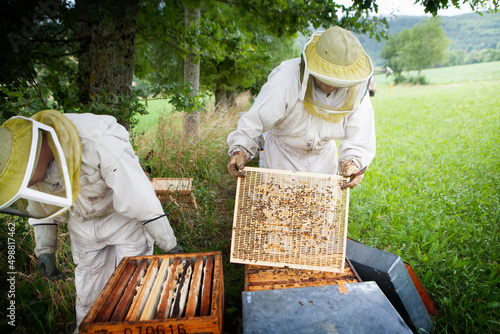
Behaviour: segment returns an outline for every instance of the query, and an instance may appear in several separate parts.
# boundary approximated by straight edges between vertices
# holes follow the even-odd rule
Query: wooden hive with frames
[[[349,189],[341,190],[340,186],[348,180],[341,176],[307,173],[299,173],[270,169],[246,167],[244,171],[247,177],[238,179],[233,225],[231,249],[231,262],[258,265],[324,271],[342,273],[345,266]]]
[[[80,325],[79,333],[155,333],[159,334],[176,333],[223,333],[224,294],[221,252],[206,252],[202,253],[126,257],[121,262]]]

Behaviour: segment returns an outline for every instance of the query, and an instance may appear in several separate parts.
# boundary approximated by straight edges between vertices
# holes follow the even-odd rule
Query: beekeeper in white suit
[[[113,117],[88,114],[64,114],[51,110],[44,110],[29,118],[13,117],[0,126],[0,212],[30,217],[29,224],[33,226],[36,244],[35,252],[40,273],[52,280],[57,280],[65,276],[56,266],[57,226],[67,218],[68,229],[70,233],[73,260],[77,266],[75,272],[77,328],[123,257],[130,256],[151,255],[153,251],[153,239],[164,252],[179,250],[173,231],[150,182],[144,173],[129,141],[129,134]]]
[[[294,171],[333,174],[339,173],[352,179],[342,187],[351,188],[362,182],[363,174],[359,171],[369,165],[376,153],[375,142],[374,115],[368,92],[369,83],[373,73],[373,64],[357,39],[351,32],[339,27],[332,27],[323,32],[314,33],[305,46],[301,57],[285,61],[272,71],[250,110],[241,117],[236,130],[228,136],[229,154],[231,159],[228,165],[229,172],[235,177],[244,177],[243,169],[246,162],[253,158],[257,148],[254,138],[267,133],[264,149],[264,160],[263,167]],[[335,140],[341,140],[338,152]]]

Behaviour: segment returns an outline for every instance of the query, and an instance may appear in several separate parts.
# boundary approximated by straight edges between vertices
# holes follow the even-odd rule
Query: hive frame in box
[[[246,178],[238,178],[233,225],[231,249],[231,262],[247,264],[336,272],[343,272],[345,264],[349,194],[349,189],[341,190],[340,188],[348,179],[340,176],[324,174],[300,173],[271,169],[245,167]]]
[[[122,260],[82,322],[79,328],[79,333],[128,333],[132,334],[149,333],[209,333],[218,334],[223,332],[224,300],[224,291],[221,252],[205,252],[201,253],[127,257]],[[164,288],[163,283],[168,284],[164,266],[166,262],[170,265],[185,260],[191,261],[194,269],[200,258],[205,263],[213,260],[212,275],[208,274],[201,278],[201,282],[210,282],[207,286],[211,286],[211,290],[199,291],[200,300],[197,310],[188,316],[169,318],[158,318],[147,320],[140,320],[144,312],[155,310],[160,311],[162,302],[161,295],[154,295]],[[140,306],[140,302],[136,300],[130,300],[128,292],[143,297],[144,287],[149,282],[150,293],[144,297],[144,305]],[[131,283],[144,262],[148,263],[142,270],[142,282],[139,288]],[[119,321],[112,319],[121,307],[128,303]],[[191,297],[187,296],[185,314],[189,312]],[[155,274],[162,277],[165,282],[157,282],[155,278],[151,279]],[[209,303],[203,303],[202,296],[209,296]],[[137,269],[133,269],[129,269],[134,265]],[[196,276],[194,271],[192,277]],[[127,303],[123,301],[129,299]]]
[[[308,287],[330,285],[342,285],[345,283],[356,283],[362,281],[347,257],[346,257],[345,269],[343,273],[338,273],[322,271],[261,266],[251,265],[245,264],[244,291],[256,291]]]

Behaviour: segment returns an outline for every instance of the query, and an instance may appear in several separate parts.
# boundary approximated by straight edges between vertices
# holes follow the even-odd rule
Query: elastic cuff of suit
[[[161,215],[155,218],[142,222],[142,224],[143,226],[149,223],[159,219],[166,216],[166,214],[162,214],[164,215]]]

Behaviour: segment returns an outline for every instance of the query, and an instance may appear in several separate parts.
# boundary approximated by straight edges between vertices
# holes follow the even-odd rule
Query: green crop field
[[[500,333],[500,155],[500,115],[498,111],[500,102],[500,62],[422,71],[430,85],[420,86],[389,86],[384,75],[377,75],[377,92],[372,100],[375,112],[377,136],[377,155],[368,170],[362,183],[351,192],[348,236],[371,246],[398,255],[412,266],[439,310],[439,314],[433,318],[436,333]],[[237,333],[241,327],[241,292],[243,288],[243,265],[229,263],[229,254],[236,182],[226,171],[228,163],[226,137],[236,126],[239,111],[248,109],[248,104],[241,102],[238,109],[232,109],[225,113],[206,112],[202,114],[200,140],[196,142],[183,140],[180,114],[173,112],[162,102],[150,103],[150,114],[141,118],[134,141],[145,168],[152,177],[193,177],[198,210],[180,208],[169,202],[165,208],[180,244],[188,252],[221,250],[224,258],[225,304],[225,333]],[[16,218],[17,258],[18,279],[17,283],[19,332],[66,332],[74,318],[74,292],[69,241],[65,228],[61,227],[58,262],[70,277],[64,281],[52,282],[39,276],[33,254],[33,236],[25,221]],[[7,238],[2,236],[3,249],[7,249]],[[153,150],[152,158],[147,161],[143,158]],[[2,252],[2,263],[6,263],[6,254]],[[7,224],[0,224],[4,235]],[[3,221],[12,219],[0,216]]]

